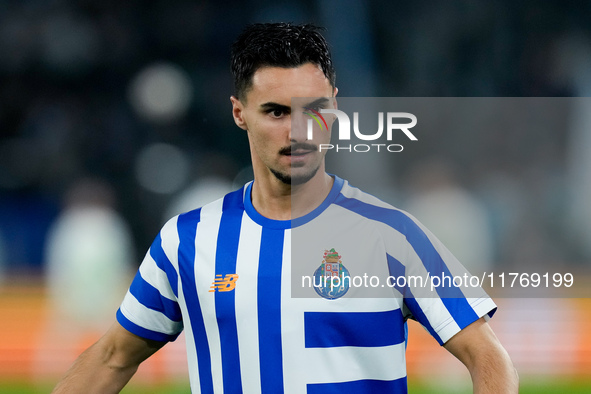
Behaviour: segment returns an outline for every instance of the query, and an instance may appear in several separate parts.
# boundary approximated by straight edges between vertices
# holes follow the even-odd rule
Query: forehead
[[[327,97],[332,96],[332,88],[329,81],[324,74],[320,67],[310,62],[300,66],[291,68],[273,67],[263,67],[258,69],[253,76],[252,81],[252,85],[247,94],[248,101],[271,101],[284,104],[289,102],[292,97]]]

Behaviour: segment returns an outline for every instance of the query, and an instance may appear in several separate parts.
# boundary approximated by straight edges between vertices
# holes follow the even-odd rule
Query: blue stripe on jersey
[[[216,315],[220,336],[224,392],[241,393],[242,389],[237,328],[235,308],[235,291],[222,292],[216,291],[215,296],[215,303]],[[218,235],[216,251],[215,274],[224,277],[228,274],[236,274],[236,263],[243,211],[234,209],[242,206],[242,189],[229,194],[224,197],[221,220]],[[236,282],[239,287],[240,282]]]
[[[451,276],[446,265],[427,236],[414,221],[399,210],[384,208],[365,203],[353,198],[348,198],[341,194],[335,201],[336,204],[369,219],[381,222],[404,234],[424,265],[430,276]],[[459,288],[452,286],[448,287],[438,287],[437,292],[442,301],[456,322],[462,329],[479,318],[470,306]]]
[[[437,341],[441,345],[445,344],[444,343],[441,338],[433,328],[431,325],[424,312],[414,297],[410,298],[404,299],[404,302],[413,315],[413,319],[420,323],[424,327],[428,330],[428,331]]]
[[[147,308],[161,312],[170,320],[180,322],[182,319],[180,308],[177,302],[171,300],[161,295],[157,289],[145,281],[138,271],[130,287],[129,291]]]
[[[304,312],[305,348],[324,348],[346,346],[371,347],[389,346],[405,342],[405,335],[403,327],[403,317],[399,308],[395,310],[374,312]]]
[[[200,220],[200,216],[201,210],[199,209],[178,216],[177,226],[180,239],[178,251],[178,258],[179,270],[183,291],[196,348],[201,393],[210,394],[214,393],[213,386],[210,351],[201,308],[197,292],[195,280],[195,241],[197,226]]]
[[[315,384],[307,384],[307,394],[344,394],[397,393],[403,394],[408,392],[407,389],[407,377],[389,381],[377,380],[362,380],[346,382]]]
[[[389,275],[394,279],[388,279],[391,281],[388,285],[399,291],[403,297],[408,297],[413,295],[407,285],[405,275],[406,267],[402,263],[393,257],[386,253]],[[405,281],[402,283],[400,279],[397,279],[403,277],[405,278]]]
[[[282,353],[281,324],[281,278],[283,254],[284,234],[283,230],[263,228],[262,231],[258,273],[257,296],[259,339],[261,393],[280,393],[284,392]]]
[[[440,338],[431,325],[425,315],[422,309],[416,301],[412,292],[407,283],[404,287],[402,287],[397,285],[393,286],[403,295],[405,304],[411,312],[413,316],[412,318],[418,320],[442,346],[443,344]],[[387,254],[388,267],[390,276],[397,278],[400,277],[404,277],[406,269],[402,263],[393,257]],[[406,321],[404,325],[405,335],[405,343],[408,339],[408,329]]]
[[[174,341],[180,334],[180,332],[176,334],[171,335],[155,331],[149,330],[138,325],[132,322],[126,318],[123,314],[119,308],[116,314],[117,322],[128,331],[143,338],[149,339],[154,341],[167,342]]]
[[[156,237],[149,250],[150,255],[156,263],[159,268],[166,273],[169,282],[175,296],[178,297],[178,277],[177,273],[164,251],[162,247],[162,240],[160,232]]]

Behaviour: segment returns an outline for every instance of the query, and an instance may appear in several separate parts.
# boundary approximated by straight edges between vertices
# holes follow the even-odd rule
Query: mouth
[[[291,150],[285,154],[288,156],[295,157],[299,157],[307,155],[313,152],[312,150],[304,149],[299,149],[295,150]]]
[[[293,157],[298,157],[305,156],[316,151],[317,151],[317,147],[311,144],[295,144],[288,147],[281,149],[280,154]]]
[[[312,156],[316,151],[313,146],[299,147],[292,146],[284,149],[280,152],[288,161],[291,168],[298,168],[306,166]]]

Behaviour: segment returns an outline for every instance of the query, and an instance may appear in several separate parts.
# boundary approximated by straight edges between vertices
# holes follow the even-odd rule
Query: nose
[[[303,111],[297,111],[296,113],[292,113],[291,119],[290,132],[290,141],[295,142],[300,142],[308,140],[310,136],[308,134],[309,127],[309,123],[312,119],[308,116],[305,115]]]

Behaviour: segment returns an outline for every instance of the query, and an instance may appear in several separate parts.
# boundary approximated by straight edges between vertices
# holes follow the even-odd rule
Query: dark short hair
[[[246,27],[233,44],[231,54],[231,66],[235,87],[235,96],[239,99],[244,99],[245,94],[251,86],[254,73],[260,68],[265,66],[291,68],[300,66],[306,63],[312,63],[319,66],[330,83],[335,88],[335,73],[328,44],[326,40],[320,33],[321,28],[310,24],[297,25],[289,23],[257,23]]]

